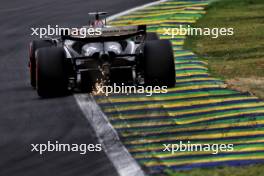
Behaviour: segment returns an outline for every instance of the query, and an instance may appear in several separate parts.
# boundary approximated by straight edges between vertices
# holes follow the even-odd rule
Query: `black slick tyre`
[[[67,70],[67,65],[65,55],[63,48],[60,48],[52,47],[50,48],[42,48],[37,50],[36,55],[36,86],[37,92],[40,97],[53,97],[66,95],[68,92],[68,84],[69,82]]]
[[[175,67],[173,51],[171,43],[169,40],[153,40],[151,41],[146,41],[144,48],[144,69],[145,81],[146,85],[159,86],[164,86],[171,87],[175,86],[176,80]]]
[[[36,88],[36,62],[35,53],[37,49],[45,47],[51,47],[52,45],[51,41],[43,40],[35,40],[31,42],[29,46],[29,61],[30,77],[30,83],[33,88]]]
[[[157,33],[153,32],[147,32],[146,37],[146,41],[157,40],[159,40],[160,39]]]

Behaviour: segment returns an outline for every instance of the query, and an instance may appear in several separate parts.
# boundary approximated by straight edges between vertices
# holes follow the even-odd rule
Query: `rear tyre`
[[[152,41],[146,41],[144,49],[144,69],[145,81],[146,85],[159,86],[164,86],[171,87],[175,86],[176,81],[175,78],[175,66],[173,52],[172,46],[170,41],[168,40],[154,40]]]
[[[38,95],[42,97],[53,97],[66,95],[68,92],[68,84],[69,82],[67,70],[67,65],[65,55],[63,48],[58,48],[52,47],[50,48],[42,48],[37,50],[36,55],[36,86]]]
[[[146,37],[146,41],[157,40],[159,40],[160,39],[157,33],[153,32],[147,32]]]
[[[44,40],[35,40],[31,42],[29,48],[29,61],[30,77],[30,83],[33,88],[36,88],[36,62],[35,53],[37,49],[45,47],[49,47],[53,45],[52,44],[50,41]]]

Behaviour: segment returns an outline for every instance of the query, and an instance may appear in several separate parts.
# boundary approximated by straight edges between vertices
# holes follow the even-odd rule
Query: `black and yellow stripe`
[[[232,165],[237,164],[247,164],[260,162],[264,162],[264,102],[246,93],[242,93],[227,89],[223,81],[219,79],[211,77],[207,67],[207,63],[199,60],[195,54],[190,51],[183,50],[185,36],[179,36],[172,39],[176,68],[175,74],[177,82],[175,87],[168,90],[168,94],[154,94],[150,97],[138,94],[128,95],[112,95],[108,97],[100,96],[95,97],[98,103],[109,118],[112,124],[119,134],[125,145],[131,153],[139,162],[143,167],[148,167],[151,173],[159,173],[168,168],[173,169],[186,169],[204,166],[215,166],[228,164]],[[111,22],[111,24],[120,26],[146,24],[148,25],[148,31],[156,32],[160,34],[160,38],[165,39],[170,39],[170,36],[164,35],[164,28],[174,28],[180,25],[186,25],[194,23],[206,12],[204,8],[210,3],[206,0],[171,0],[157,5],[146,8],[121,17]],[[161,151],[165,148],[162,144],[177,143],[180,141],[189,141],[194,144],[234,144],[234,151],[226,152],[221,152],[217,155],[213,155],[209,152],[177,152],[173,153]]]

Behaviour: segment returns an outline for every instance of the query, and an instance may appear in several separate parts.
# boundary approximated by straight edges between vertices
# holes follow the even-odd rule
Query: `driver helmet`
[[[93,23],[93,27],[97,28],[101,28],[104,27],[104,22],[103,21],[99,19],[99,15],[97,13],[95,16],[95,21]]]

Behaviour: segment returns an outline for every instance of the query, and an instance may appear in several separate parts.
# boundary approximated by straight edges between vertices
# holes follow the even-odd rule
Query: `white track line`
[[[105,152],[109,159],[113,164],[115,168],[120,176],[145,176],[144,172],[122,143],[119,138],[118,134],[111,124],[106,116],[102,111],[95,101],[92,95],[85,94],[75,94],[74,96],[77,103],[85,116],[94,130],[99,141],[102,145]],[[141,9],[161,3],[168,0],[161,0],[154,2],[150,3],[130,9],[107,18],[107,22],[113,20],[119,17]],[[111,175],[111,173],[108,174]]]
[[[113,128],[105,114],[101,110],[95,101],[93,96],[85,94],[76,94],[75,97],[78,104],[86,117],[93,128],[100,143],[101,143],[104,150],[109,159],[113,164],[115,168],[120,176],[144,176],[144,172],[142,171],[140,167],[134,159],[127,150],[120,140],[118,135],[115,129]],[[109,175],[113,175],[110,172]]]

